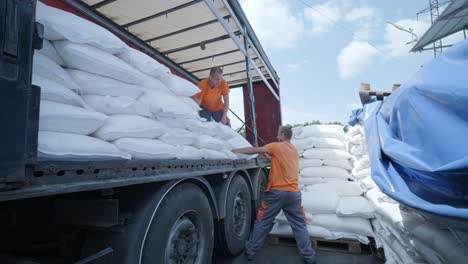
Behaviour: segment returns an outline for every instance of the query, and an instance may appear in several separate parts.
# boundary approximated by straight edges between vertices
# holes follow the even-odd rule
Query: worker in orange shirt
[[[301,203],[301,193],[298,186],[299,162],[299,154],[296,149],[291,143],[292,133],[291,127],[281,126],[278,131],[277,138],[279,142],[268,144],[262,147],[256,147],[244,148],[232,150],[234,153],[247,154],[267,154],[271,156],[271,167],[268,184],[262,199],[261,205],[257,213],[257,218],[252,232],[246,246],[246,250],[245,254],[248,260],[253,260],[256,253],[263,245],[268,234],[271,230],[273,226],[273,221],[282,209],[286,216],[296,239],[298,248],[307,263],[315,263],[316,259],[316,253],[312,248],[307,227],[306,225],[307,221]]]
[[[209,121],[213,120],[216,122],[220,122],[223,124],[230,126],[230,121],[227,116],[229,108],[229,94],[230,90],[226,82],[223,78],[223,70],[219,67],[213,67],[210,71],[209,77],[207,79],[203,79],[198,85],[201,91],[197,94],[193,96],[193,99],[200,105],[202,109],[199,113],[201,117],[206,119]]]

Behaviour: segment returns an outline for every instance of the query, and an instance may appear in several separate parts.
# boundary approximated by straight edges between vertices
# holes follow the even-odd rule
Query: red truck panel
[[[253,84],[255,104],[255,111],[257,116],[256,120],[257,126],[258,141],[260,146],[277,141],[276,138],[278,127],[282,124],[281,109],[280,101],[276,99],[266,85],[262,82],[257,82]],[[248,128],[252,127],[250,119],[250,107],[248,90],[247,86],[243,86],[244,102],[244,109],[246,124]],[[246,135],[249,142],[253,143],[253,133],[250,129],[246,129]],[[276,86],[270,81],[271,86],[274,87]],[[279,94],[278,90],[275,91]]]

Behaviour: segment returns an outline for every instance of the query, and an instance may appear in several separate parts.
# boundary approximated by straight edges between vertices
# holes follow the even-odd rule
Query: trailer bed
[[[68,193],[112,188],[147,183],[162,181],[182,179],[192,177],[215,174],[221,174],[237,170],[245,170],[269,166],[269,160],[263,159],[253,159],[249,160],[165,160],[143,161],[107,161],[87,162],[54,161],[40,162],[33,167],[29,168],[28,179],[24,182],[9,186],[11,190],[0,191],[0,201],[14,200]]]

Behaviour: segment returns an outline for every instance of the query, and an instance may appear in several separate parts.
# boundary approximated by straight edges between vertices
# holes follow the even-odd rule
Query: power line
[[[381,49],[367,40],[360,37],[355,33],[355,31],[348,28],[341,23],[330,17],[326,15],[316,8],[309,4],[303,0],[296,0],[301,3],[305,6],[308,7],[314,11],[318,14],[324,17],[330,21],[335,25],[346,31],[351,34],[354,38],[360,41],[368,43],[370,46],[376,50],[381,53],[386,57],[395,61],[400,62],[404,64],[409,67],[411,67],[408,63],[400,59],[393,56],[388,55],[388,52],[386,52]]]

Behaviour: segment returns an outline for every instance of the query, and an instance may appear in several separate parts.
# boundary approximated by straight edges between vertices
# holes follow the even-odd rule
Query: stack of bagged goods
[[[113,34],[98,25],[67,12],[37,2],[36,20],[44,26],[44,40],[43,49],[36,51],[33,60],[33,78],[32,83],[41,87],[40,131],[39,136],[38,156],[43,159],[66,160],[150,159],[228,159],[251,158],[256,156],[243,156],[232,153],[230,149],[251,146],[244,138],[229,127],[213,122],[204,122],[198,116],[199,106],[191,97],[200,91],[198,87],[192,83],[171,73],[169,69],[148,55],[129,47]]]
[[[365,140],[365,135],[363,127],[359,124],[350,128],[346,136],[347,144],[352,155],[353,165],[353,177],[360,183],[361,189],[365,192],[364,196],[368,199],[375,211],[376,218],[372,220],[372,225],[374,230],[376,246],[383,249],[387,263],[396,263],[400,264],[405,263],[464,263],[468,257],[468,232],[445,227],[415,211],[407,207],[403,206],[380,191],[378,187],[371,177],[370,163]]]
[[[370,162],[367,146],[365,139],[364,129],[359,123],[353,127],[350,127],[346,135],[346,139],[345,144],[348,150],[351,155],[351,159],[353,166],[352,175],[355,180],[360,183],[361,187],[365,190],[371,189],[376,187],[375,183],[372,179],[371,175]]]
[[[369,238],[374,236],[370,220],[374,218],[374,210],[367,199],[362,196],[363,192],[358,183],[352,180],[351,169],[352,171],[351,156],[345,147],[345,134],[342,126],[334,125],[311,125],[293,128],[293,143],[300,154],[300,173],[299,182],[301,186],[303,207],[308,221],[307,226],[311,237],[333,240],[340,239],[350,239],[357,240],[365,244],[369,244]],[[283,213],[278,216],[271,233],[277,235],[292,236],[292,231]]]

